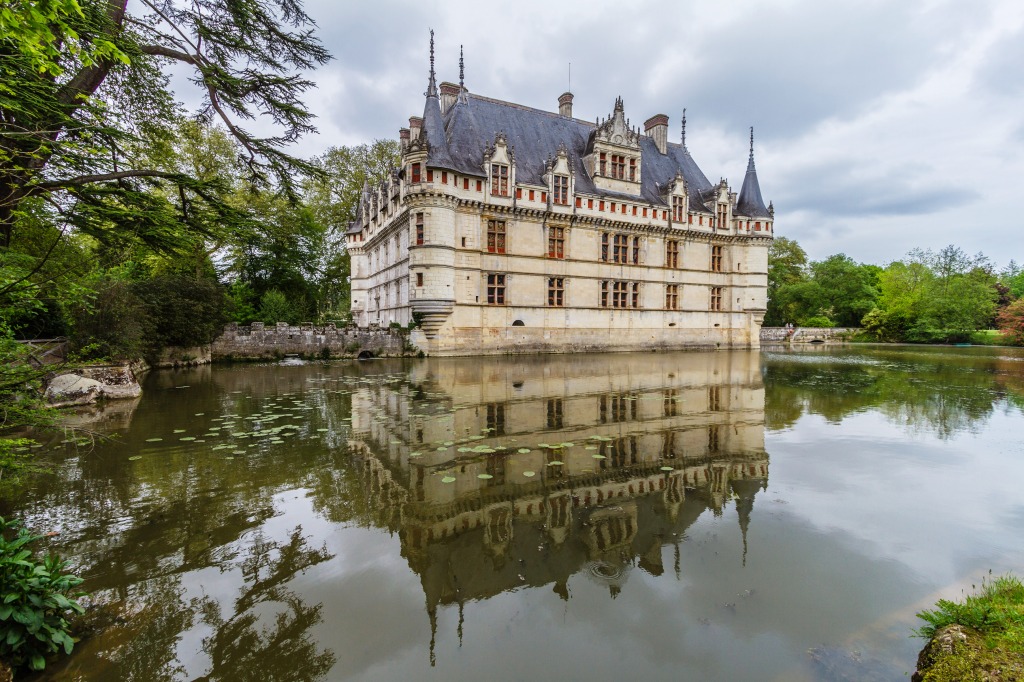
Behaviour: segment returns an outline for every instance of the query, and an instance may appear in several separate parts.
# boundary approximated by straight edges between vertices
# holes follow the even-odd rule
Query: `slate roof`
[[[595,124],[524,106],[470,94],[464,100],[453,105],[444,115],[445,145],[436,144],[437,136],[428,132],[429,150],[428,165],[474,176],[484,176],[484,153],[500,132],[504,132],[508,144],[514,148],[517,182],[541,185],[547,158],[555,156],[561,143],[565,145],[575,173],[576,190],[588,194],[636,200],[636,196],[606,191],[595,187],[582,162]],[[713,187],[684,146],[670,143],[664,156],[659,152],[653,139],[642,135],[641,140],[641,199],[652,204],[666,205],[663,189],[675,179],[677,171],[682,173],[688,188],[691,210],[714,212],[704,205],[703,195]],[[433,110],[433,98],[427,98],[430,116],[440,116],[440,106]],[[426,129],[428,116],[425,111],[423,124]]]
[[[759,187],[754,161],[753,146],[753,132],[751,132],[751,144],[748,165],[742,187],[733,214],[751,217],[770,218],[771,214],[764,204]]]

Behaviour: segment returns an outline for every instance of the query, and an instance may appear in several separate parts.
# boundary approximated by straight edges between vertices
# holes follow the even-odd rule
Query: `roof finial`
[[[682,113],[681,130],[681,143],[684,150],[686,146],[686,108],[684,108]]]
[[[750,160],[753,161],[753,155],[754,135],[753,128],[751,125],[750,130]]]
[[[464,89],[464,66],[463,47],[464,46],[460,45],[460,58],[459,62],[460,72],[460,90]]]
[[[430,69],[428,87],[426,94],[426,97],[437,96],[435,72],[434,64],[435,60],[434,51],[434,33],[433,29],[430,29]]]

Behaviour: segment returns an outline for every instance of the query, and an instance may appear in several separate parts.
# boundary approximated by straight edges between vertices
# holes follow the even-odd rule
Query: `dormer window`
[[[599,175],[604,176],[607,174],[607,166],[606,153],[602,151],[599,156]]]
[[[491,196],[509,196],[509,166],[501,164],[491,164]]]
[[[672,201],[673,221],[682,223],[684,220],[684,202],[683,197],[673,196]]]
[[[635,182],[636,180],[636,159],[630,157],[629,162],[629,180]]]
[[[411,166],[411,184],[417,184],[421,182],[421,163],[413,163]]]
[[[618,154],[611,154],[611,177],[618,179],[625,179],[626,157]]]
[[[567,205],[569,202],[569,180],[568,176],[560,175],[553,176],[553,202],[556,204]]]

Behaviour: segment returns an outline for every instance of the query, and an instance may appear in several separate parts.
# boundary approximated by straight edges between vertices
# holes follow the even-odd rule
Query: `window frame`
[[[488,305],[495,305],[497,306],[506,305],[506,293],[507,277],[505,273],[488,273],[486,281],[486,300]]]
[[[548,258],[561,259],[565,259],[565,235],[566,227],[552,225],[548,227]]]
[[[509,197],[510,166],[506,164],[491,163],[491,196]]]
[[[488,219],[487,226],[487,232],[486,247],[488,253],[497,254],[503,254],[507,253],[507,230],[506,221],[495,219]]]
[[[548,277],[548,292],[547,307],[565,307],[565,286],[563,277]]]

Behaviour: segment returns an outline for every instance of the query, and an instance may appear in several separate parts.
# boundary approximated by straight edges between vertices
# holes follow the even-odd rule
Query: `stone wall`
[[[760,331],[760,340],[762,344],[783,343],[790,342],[795,343],[834,342],[847,340],[853,334],[861,330],[857,328],[820,328],[798,327],[789,328],[783,327],[762,327]]]
[[[399,329],[356,328],[352,326],[336,327],[333,323],[318,327],[308,323],[292,327],[286,323],[271,325],[256,322],[248,326],[229,324],[211,346],[212,360],[272,360],[295,354],[304,358],[376,357],[391,357],[416,354],[416,349],[408,345],[406,333]]]

